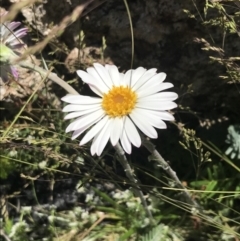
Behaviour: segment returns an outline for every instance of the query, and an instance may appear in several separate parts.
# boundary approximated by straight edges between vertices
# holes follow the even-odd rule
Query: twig
[[[28,56],[28,55],[33,54],[37,52],[40,52],[53,38],[58,37],[63,34],[63,33],[66,28],[67,27],[76,21],[81,15],[83,11],[93,0],[87,0],[85,3],[80,5],[75,8],[71,14],[67,16],[61,21],[59,25],[54,26],[51,32],[43,40],[32,47],[29,48],[21,55],[17,61],[22,60]]]
[[[6,241],[11,241],[11,239],[6,235],[2,229],[0,231],[0,235],[5,238]]]
[[[41,0],[28,0],[26,1],[21,1],[11,5],[10,10],[9,8],[8,14],[5,15],[0,18],[0,22],[1,24],[7,21],[9,21],[13,20],[22,9],[27,6],[33,4],[37,2],[41,2]]]
[[[69,93],[78,95],[79,93],[72,87],[66,82],[60,78],[54,73],[50,72],[50,73],[42,68],[31,63],[27,61],[22,61],[17,64],[21,66],[21,67],[36,71],[37,72],[41,74],[42,76],[46,76],[46,73],[48,73],[48,75],[47,77],[51,80],[56,83],[63,88]]]
[[[104,214],[100,212],[99,213],[100,215],[98,216],[100,216],[98,220],[87,230],[82,234],[79,236],[77,236],[78,240],[83,240],[94,228],[106,218],[105,214]]]
[[[125,155],[125,153],[119,143],[117,143],[114,147],[117,153],[119,162],[120,162],[123,167],[126,174],[128,178],[133,186],[133,189],[135,193],[138,197],[140,197],[142,203],[145,208],[147,213],[149,217],[151,222],[153,222],[153,219],[152,214],[147,205],[146,201],[142,192],[139,187],[137,178],[134,175],[134,173],[129,164]]]

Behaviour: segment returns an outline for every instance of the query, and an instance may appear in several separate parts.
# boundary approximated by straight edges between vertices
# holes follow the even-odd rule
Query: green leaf
[[[141,238],[141,241],[165,241],[168,233],[168,228],[169,230],[168,226],[166,226],[162,224],[159,225],[155,227]]]

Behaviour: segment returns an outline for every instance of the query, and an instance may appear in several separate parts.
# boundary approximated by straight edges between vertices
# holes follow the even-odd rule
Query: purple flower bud
[[[18,73],[15,67],[11,66],[8,62],[10,57],[13,57],[10,54],[17,54],[16,50],[21,48],[24,44],[19,40],[27,34],[27,28],[21,28],[17,30],[14,29],[18,28],[21,24],[21,22],[17,22],[13,21],[14,22],[7,22],[9,21],[0,24],[0,43],[2,50],[7,48],[10,50],[6,51],[1,51],[1,56],[2,54],[0,61],[1,62],[0,77],[4,80],[2,81],[7,81],[10,74],[11,75],[16,79],[18,78]],[[0,18],[1,17],[7,14],[7,12],[0,14]]]

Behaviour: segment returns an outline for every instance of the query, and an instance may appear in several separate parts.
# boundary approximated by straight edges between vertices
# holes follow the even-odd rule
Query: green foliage
[[[15,165],[14,165],[15,163],[10,161],[7,157],[1,156],[0,159],[0,178],[2,179],[6,179],[10,173],[11,174],[15,169]]]
[[[13,51],[10,47],[9,49],[5,44],[0,43],[0,50],[1,48],[0,57],[0,61],[1,65],[9,62],[9,60],[13,59],[11,58],[16,58],[17,56]]]
[[[29,239],[27,232],[28,228],[28,226],[25,221],[22,221],[18,222],[12,226],[11,233],[10,231],[9,237],[12,238],[13,241],[28,241]]]
[[[6,234],[10,234],[11,230],[13,226],[13,220],[9,219],[6,219],[5,222],[4,227],[4,231],[5,229]]]
[[[168,227],[162,224],[159,225],[155,227],[145,235],[142,238],[141,236],[141,241],[164,241],[171,240],[167,238],[168,233],[169,229]]]

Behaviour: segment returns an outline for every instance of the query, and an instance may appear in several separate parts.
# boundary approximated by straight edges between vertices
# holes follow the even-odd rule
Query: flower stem
[[[199,204],[194,200],[192,199],[190,194],[186,188],[183,185],[179,179],[176,173],[164,159],[158,151],[156,150],[154,145],[146,138],[142,138],[142,143],[148,150],[151,154],[151,155],[149,158],[149,160],[153,160],[159,163],[159,165],[174,181],[176,186],[180,188],[188,204],[189,204],[193,207],[191,208],[196,208],[199,212],[201,209],[201,208]]]
[[[136,195],[140,198],[143,205],[149,217],[151,222],[154,222],[152,214],[148,207],[142,191],[141,190],[138,184],[139,182],[135,176],[134,172],[131,168],[128,162],[124,151],[118,142],[114,147],[117,153],[119,162],[120,162],[125,171],[126,175],[131,182],[132,186],[133,184],[133,189]]]

